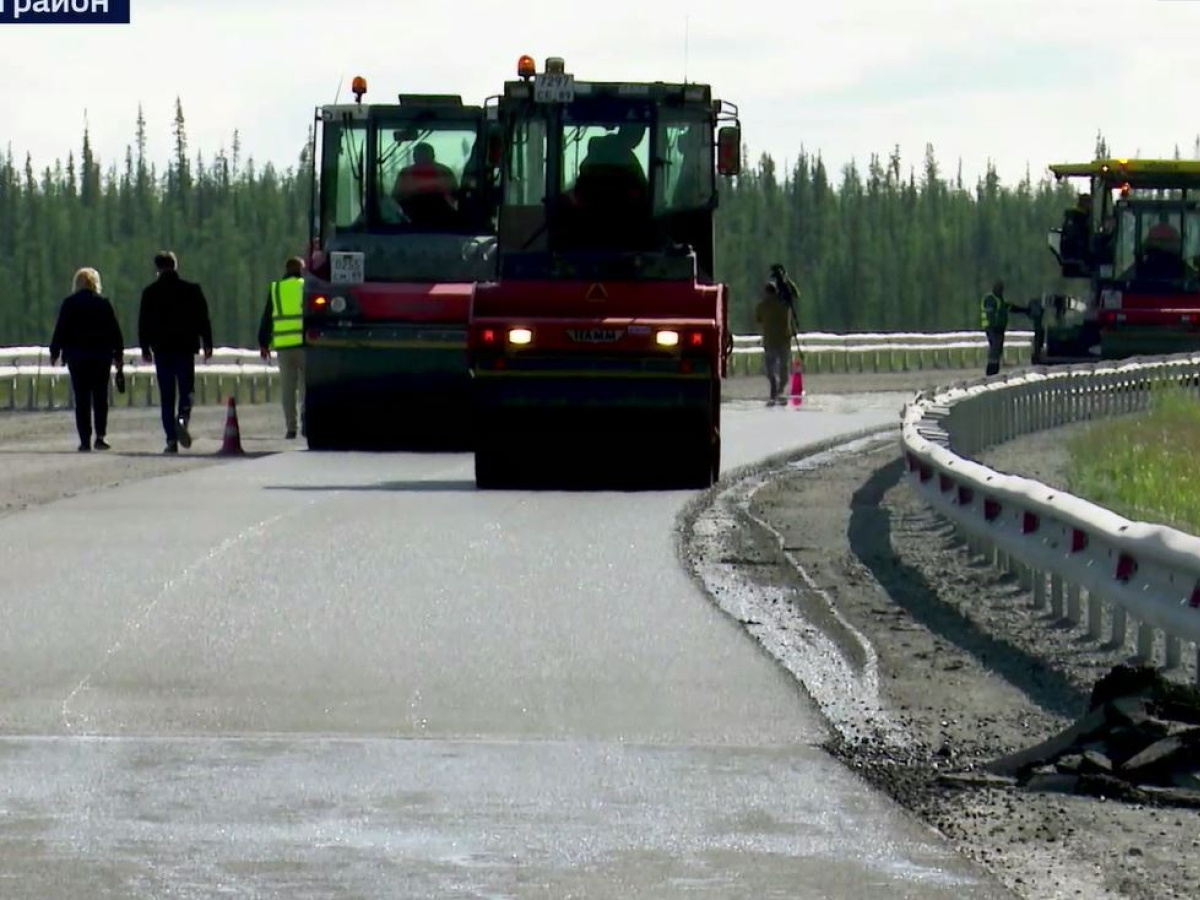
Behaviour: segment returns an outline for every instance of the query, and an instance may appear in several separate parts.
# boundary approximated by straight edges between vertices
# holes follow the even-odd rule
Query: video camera
[[[780,298],[791,305],[795,300],[788,275],[785,267],[781,264],[776,263],[770,266],[770,279],[774,283]]]

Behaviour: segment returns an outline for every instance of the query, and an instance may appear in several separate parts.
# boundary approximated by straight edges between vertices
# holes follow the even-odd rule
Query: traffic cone
[[[223,443],[217,455],[240,455],[244,453],[240,439],[240,431],[237,417],[235,397],[230,397],[228,401],[228,408]]]
[[[802,358],[795,358],[793,363],[790,390],[791,400],[792,406],[800,406],[802,402],[804,392],[803,377],[803,367]]]

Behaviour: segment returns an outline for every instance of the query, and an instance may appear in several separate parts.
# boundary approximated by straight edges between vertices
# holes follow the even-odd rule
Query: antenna
[[[344,73],[339,75],[338,86],[336,90],[333,105],[337,105],[340,94],[341,88],[344,82]]]
[[[684,58],[684,83],[688,84],[689,39],[690,29],[690,13],[685,15]]]

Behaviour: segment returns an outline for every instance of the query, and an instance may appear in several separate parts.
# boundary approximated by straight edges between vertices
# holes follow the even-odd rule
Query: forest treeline
[[[1073,287],[1062,283],[1045,242],[1048,229],[1058,224],[1078,187],[1028,175],[1015,185],[1003,185],[992,165],[974,184],[944,173],[931,146],[922,160],[903,161],[898,150],[832,171],[818,153],[801,152],[789,170],[781,172],[770,155],[763,155],[722,191],[717,221],[718,275],[732,287],[734,330],[754,331],[753,309],[771,263],[782,262],[801,286],[804,330],[939,330],[978,327],[978,298],[996,276],[1005,278],[1012,300]],[[147,124],[139,108],[134,137],[121,164],[97,159],[85,131],[79,152],[39,168],[7,147],[0,163],[0,344],[47,343],[58,307],[76,267],[98,267],[132,345],[141,288],[153,278],[152,257],[161,247],[177,250],[182,273],[203,283],[211,306],[217,343],[252,347],[268,281],[280,274],[282,259],[302,251],[307,240],[311,161],[306,145],[291,166],[257,165],[234,132],[230,145],[208,155],[190,150],[183,109],[177,102],[172,131],[174,153],[164,172],[146,160]]]

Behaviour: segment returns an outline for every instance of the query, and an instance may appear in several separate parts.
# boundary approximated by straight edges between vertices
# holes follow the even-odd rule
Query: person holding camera
[[[771,266],[771,276],[764,286],[764,294],[756,310],[756,317],[761,329],[764,366],[770,389],[769,406],[784,402],[783,396],[788,384],[792,348],[797,329],[797,320],[795,305],[798,290],[781,265]]]
[[[109,405],[108,391],[111,368],[116,364],[118,387],[123,387],[123,335],[111,302],[101,294],[102,286],[99,273],[94,268],[82,268],[75,273],[73,284],[74,292],[62,302],[49,348],[51,365],[58,365],[60,357],[68,367],[72,385],[80,452],[111,449],[106,437]],[[92,444],[93,425],[96,440]]]
[[[798,317],[796,311],[796,301],[800,292],[781,264],[771,266],[769,279],[764,286],[764,293],[756,311],[756,317],[761,329],[764,366],[770,388],[770,398],[767,402],[768,406],[784,403],[783,395],[787,388],[793,344],[798,330]]]

